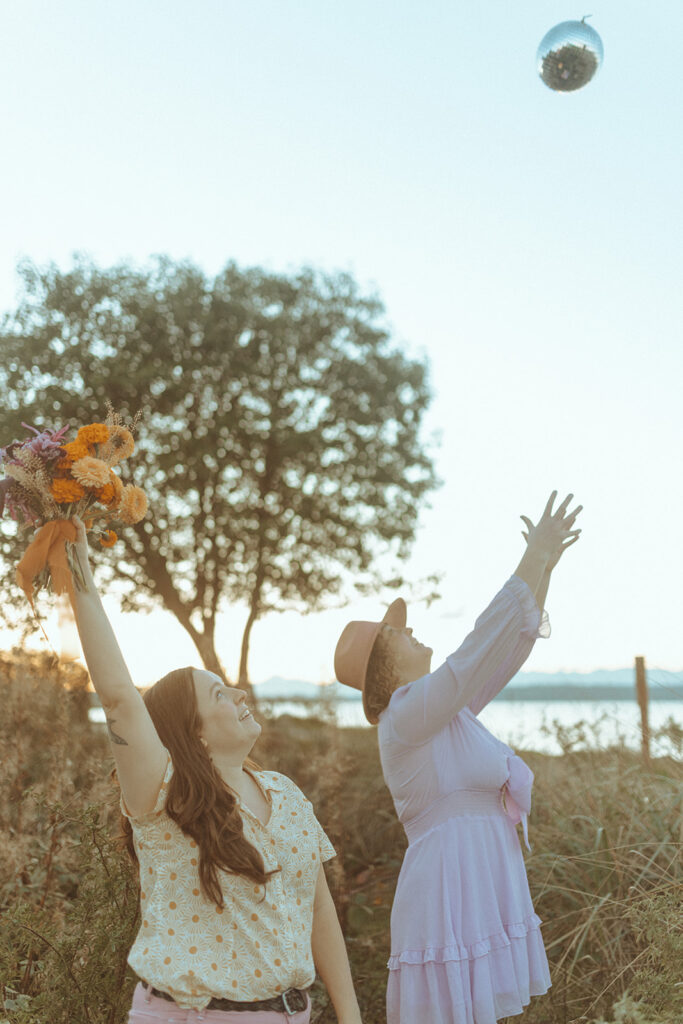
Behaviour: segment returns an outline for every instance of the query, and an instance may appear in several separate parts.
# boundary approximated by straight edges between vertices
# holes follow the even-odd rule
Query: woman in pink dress
[[[553,514],[554,491],[536,527],[525,516],[527,548],[515,571],[479,618],[461,646],[437,670],[430,672],[432,650],[417,641],[406,626],[406,604],[401,598],[392,603],[382,622],[351,622],[344,628],[334,656],[338,681],[362,691],[366,717],[377,725],[383,774],[409,841],[392,906],[387,1012],[387,1024],[494,1024],[503,1017],[521,1014],[533,995],[545,994],[551,983],[538,917],[532,905],[516,824],[521,822],[526,846],[533,773],[511,748],[492,735],[476,717],[525,663],[537,637],[549,637],[547,614],[543,611],[550,575],[564,550],[577,540],[581,530],[572,529],[581,506],[569,513],[570,494]]]

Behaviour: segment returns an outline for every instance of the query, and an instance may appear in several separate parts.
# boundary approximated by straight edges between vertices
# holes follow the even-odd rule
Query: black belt
[[[215,997],[211,999],[205,1009],[209,1010],[256,1011],[264,1011],[268,1010],[291,1014],[297,1013],[306,1009],[308,1004],[307,990],[291,988],[280,995],[266,999],[249,1002],[237,1001]],[[146,982],[142,982],[143,986],[154,996],[170,1001],[176,1002],[168,993],[149,986]]]

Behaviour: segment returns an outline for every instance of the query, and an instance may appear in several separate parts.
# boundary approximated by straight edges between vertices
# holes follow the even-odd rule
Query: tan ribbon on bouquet
[[[26,595],[33,609],[33,581],[47,565],[50,571],[54,594],[67,593],[73,601],[74,596],[73,579],[68,563],[65,542],[75,543],[77,538],[76,526],[69,520],[54,520],[40,527],[24,554],[16,569],[16,581]]]

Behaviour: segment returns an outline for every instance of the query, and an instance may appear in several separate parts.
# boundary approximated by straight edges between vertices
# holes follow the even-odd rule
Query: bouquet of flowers
[[[6,511],[25,528],[39,527],[17,567],[16,578],[33,608],[34,588],[49,587],[56,593],[73,593],[73,582],[79,590],[84,588],[83,575],[71,544],[76,540],[76,529],[70,518],[78,514],[104,547],[112,547],[119,538],[109,526],[112,520],[134,525],[146,515],[148,499],[141,488],[123,482],[114,467],[134,452],[133,424],[128,429],[110,407],[106,422],[91,423],[78,429],[75,438],[68,440],[69,425],[54,431],[23,425],[30,433],[24,440],[13,442],[0,450],[0,460],[5,476],[0,482],[0,517]]]

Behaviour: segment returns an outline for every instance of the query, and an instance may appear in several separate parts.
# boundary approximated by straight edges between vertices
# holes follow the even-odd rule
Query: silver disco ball
[[[558,92],[571,92],[581,88],[590,82],[599,68],[603,58],[603,46],[601,38],[593,28],[586,24],[585,19],[580,21],[566,21],[555,26],[543,37],[537,52],[537,66],[539,75],[548,87]]]

